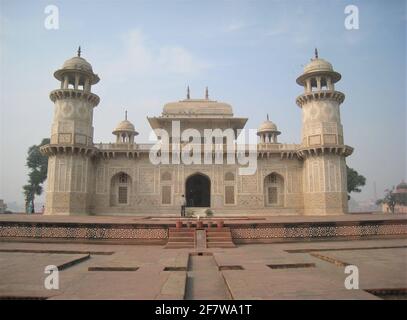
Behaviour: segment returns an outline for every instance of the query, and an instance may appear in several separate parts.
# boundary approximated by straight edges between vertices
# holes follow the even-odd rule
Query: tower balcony
[[[48,144],[41,147],[40,150],[43,155],[49,156],[53,156],[57,154],[71,154],[87,156],[92,156],[96,155],[97,151],[97,149],[93,147],[79,144],[70,144],[72,145],[64,144]]]
[[[342,92],[331,90],[320,90],[318,91],[308,92],[301,95],[297,97],[296,102],[296,104],[300,107],[301,107],[306,103],[313,100],[321,100],[326,99],[335,100],[340,104],[344,102],[345,96]]]
[[[50,94],[50,99],[55,103],[56,100],[63,99],[83,99],[91,103],[94,107],[98,105],[100,101],[100,98],[96,94],[89,92],[81,90],[71,89],[56,89],[58,90],[53,90]]]
[[[347,145],[339,145],[333,146],[319,145],[321,146],[306,147],[302,148],[297,151],[297,153],[300,158],[304,158],[308,157],[325,155],[329,154],[333,154],[341,156],[346,157],[352,154],[354,149],[351,147]]]

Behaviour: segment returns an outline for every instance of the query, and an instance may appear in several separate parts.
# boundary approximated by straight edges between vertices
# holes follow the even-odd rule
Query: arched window
[[[225,175],[225,181],[234,181],[234,174],[231,172],[227,172]]]
[[[271,173],[265,177],[264,182],[264,192],[265,206],[269,206],[284,207],[284,178],[280,175],[275,173]]]
[[[161,180],[164,181],[171,181],[172,177],[170,172],[163,172],[161,175]]]
[[[225,180],[224,193],[224,204],[227,205],[234,205],[236,204],[236,200],[235,193],[236,195],[235,188],[236,190],[235,181],[235,177],[234,173],[230,172],[226,172],[224,179]]]
[[[128,205],[130,204],[131,184],[131,179],[129,175],[125,173],[121,172],[112,177],[111,181],[110,200],[110,206],[117,206]]]
[[[171,172],[165,171],[161,173],[161,204],[164,205],[171,205],[172,203],[172,176]]]

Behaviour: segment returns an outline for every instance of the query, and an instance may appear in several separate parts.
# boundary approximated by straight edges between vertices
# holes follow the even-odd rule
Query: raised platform
[[[150,216],[140,217],[74,216],[51,216],[16,214],[10,215],[0,215],[0,241],[47,242],[72,242],[95,243],[134,244],[146,244],[165,245],[168,241],[170,228],[174,228],[179,218],[169,217],[154,217]],[[245,243],[259,243],[326,240],[374,239],[381,238],[407,238],[407,215],[373,214],[351,214],[339,216],[289,216],[267,217],[261,216],[217,217],[201,219],[204,223],[204,229],[207,229],[207,222],[224,221],[224,226],[229,228],[234,244]],[[183,228],[186,228],[185,224],[188,220],[192,222],[192,228],[196,228],[196,219],[185,218]]]

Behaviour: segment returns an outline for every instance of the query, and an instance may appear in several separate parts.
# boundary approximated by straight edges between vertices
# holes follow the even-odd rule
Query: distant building
[[[403,180],[399,185],[397,185],[395,190],[393,192],[394,195],[397,203],[394,209],[394,213],[407,213],[407,182],[406,184]],[[382,203],[382,211],[385,213],[391,213],[391,211],[387,204]]]

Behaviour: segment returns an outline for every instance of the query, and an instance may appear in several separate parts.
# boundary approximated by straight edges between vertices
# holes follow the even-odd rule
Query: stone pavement
[[[19,297],[61,299],[379,299],[379,297],[364,291],[374,289],[407,289],[407,239],[389,239],[387,240],[362,240],[239,245],[235,248],[194,250],[195,249],[165,249],[161,246],[89,244],[70,243],[66,244],[48,243],[0,242],[0,298],[12,298]],[[55,265],[61,267],[59,290],[48,290],[44,288],[44,280],[48,275],[43,271],[47,265]],[[355,264],[359,269],[359,290],[347,290],[343,284],[347,276],[344,272],[346,264]]]

